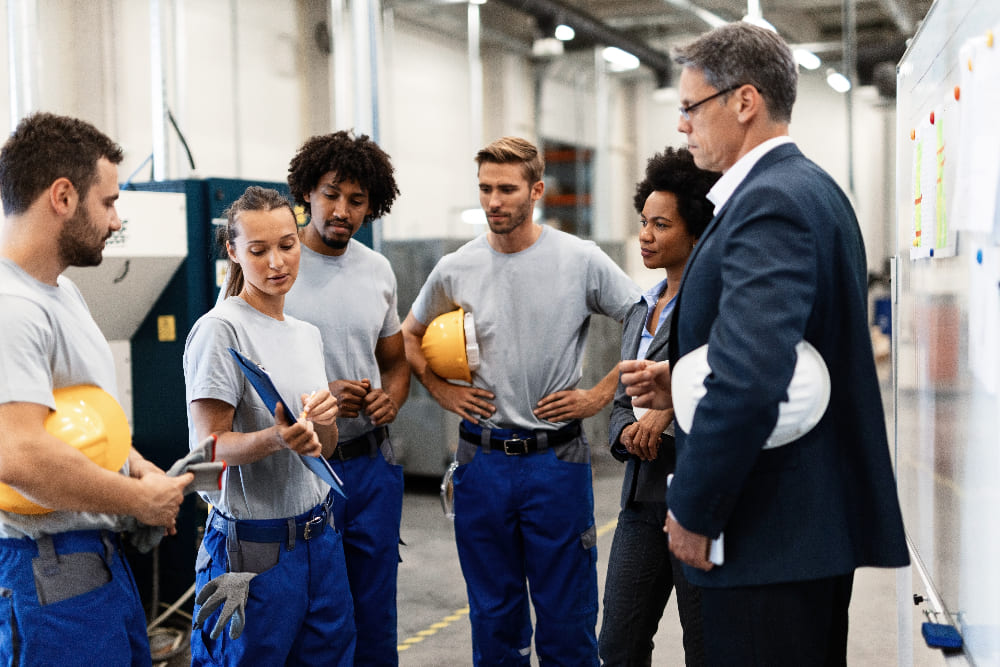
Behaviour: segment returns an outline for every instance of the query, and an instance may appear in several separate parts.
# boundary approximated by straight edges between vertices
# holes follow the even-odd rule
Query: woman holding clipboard
[[[337,402],[329,393],[319,329],[283,313],[284,298],[297,277],[300,253],[295,216],[289,204],[277,191],[251,186],[227,211],[223,237],[229,257],[228,297],[196,322],[185,343],[184,366],[191,447],[213,434],[218,438],[216,458],[227,461],[220,491],[202,494],[212,507],[196,565],[196,625],[191,638],[192,664],[353,664],[354,620],[340,536],[331,524],[331,488],[305,466],[301,457],[331,456],[336,443]],[[230,347],[266,369],[277,390],[296,414],[288,415],[279,402],[273,415],[231,356]],[[202,594],[217,591],[228,597],[222,612],[214,609],[218,603]],[[245,599],[245,607],[237,612],[227,634],[223,630],[231,608]]]

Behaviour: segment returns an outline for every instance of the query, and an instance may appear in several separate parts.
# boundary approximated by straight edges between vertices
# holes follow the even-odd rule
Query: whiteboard
[[[893,334],[894,440],[899,493],[914,560],[947,615],[937,621],[954,623],[963,636],[966,657],[975,665],[1000,665],[1000,360],[1000,236],[997,217],[1000,176],[1000,0],[937,0],[897,68],[896,245],[893,284]],[[925,620],[914,613],[914,622]]]

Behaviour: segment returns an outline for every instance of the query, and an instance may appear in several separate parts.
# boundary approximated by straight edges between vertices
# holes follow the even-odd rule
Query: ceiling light
[[[571,26],[564,24],[559,24],[555,29],[554,34],[555,38],[564,42],[573,40],[575,36],[575,31]]]
[[[602,55],[604,59],[608,64],[611,71],[616,72],[622,72],[637,69],[640,64],[640,60],[635,55],[616,47],[605,47],[602,51]]]
[[[550,37],[535,39],[532,45],[532,55],[540,58],[558,56],[564,54],[564,47],[562,42],[555,38]]]
[[[827,72],[827,82],[829,86],[839,93],[845,93],[851,89],[851,81],[844,75],[831,68]]]
[[[808,70],[815,70],[819,68],[821,64],[821,60],[816,54],[809,50],[802,48],[797,48],[792,52],[797,63],[802,67]]]

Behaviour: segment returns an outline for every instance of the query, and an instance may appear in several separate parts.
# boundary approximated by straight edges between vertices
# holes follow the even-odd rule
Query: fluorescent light
[[[639,59],[632,54],[616,47],[605,47],[602,52],[602,56],[608,64],[611,71],[618,72],[633,70],[639,67],[640,63]]]
[[[827,82],[829,86],[839,93],[845,93],[851,89],[851,82],[846,76],[830,68],[827,73]]]
[[[575,36],[575,31],[571,26],[564,24],[559,24],[555,29],[554,34],[555,38],[564,42],[573,40]]]
[[[797,48],[792,52],[797,63],[802,67],[808,70],[815,70],[819,68],[821,64],[821,59],[813,52],[803,48]]]
[[[535,39],[532,45],[532,55],[536,57],[549,57],[562,55],[564,52],[564,47],[563,42],[553,37]]]

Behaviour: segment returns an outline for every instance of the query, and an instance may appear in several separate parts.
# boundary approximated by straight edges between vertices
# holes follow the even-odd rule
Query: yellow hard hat
[[[460,309],[440,315],[431,322],[423,336],[422,349],[432,371],[442,378],[472,383],[472,372],[479,368],[479,350],[476,338],[473,315]]]
[[[118,402],[104,390],[92,385],[78,385],[54,390],[56,410],[48,415],[44,423],[47,432],[79,450],[92,461],[103,468],[113,471],[120,470],[127,459],[131,446],[131,437],[126,416]],[[44,514],[52,511],[25,498],[11,487],[0,483],[0,509],[20,514]]]

